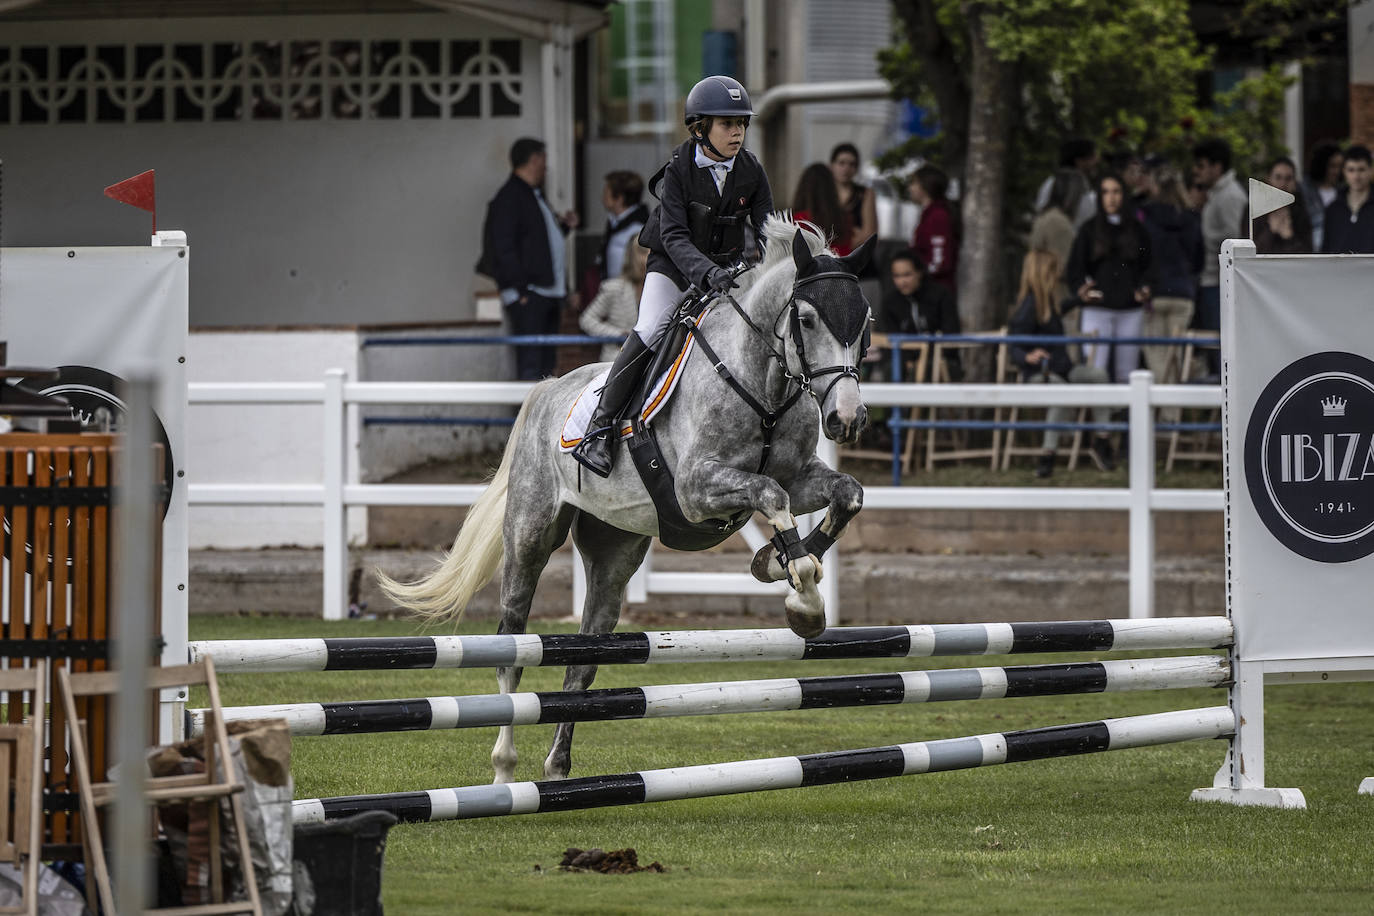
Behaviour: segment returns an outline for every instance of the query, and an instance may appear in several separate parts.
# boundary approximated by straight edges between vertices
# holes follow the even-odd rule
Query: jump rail
[[[592,634],[550,634],[196,641],[188,646],[192,661],[211,654],[220,673],[473,668],[696,662],[818,660],[1064,652],[1220,648],[1231,645],[1234,629],[1225,616],[1113,620],[830,628],[814,639],[803,640],[787,629],[755,629]]]
[[[968,737],[826,753],[702,765],[552,781],[516,783],[397,793],[293,801],[293,822],[315,823],[373,810],[388,811],[402,820],[419,822],[573,810],[802,787],[952,770],[1228,736],[1234,733],[1235,719],[1229,707],[1220,706]]]
[[[285,717],[294,737],[496,726],[656,718],[983,699],[1222,686],[1229,682],[1230,668],[1225,659],[1211,655],[1188,657],[1006,667],[986,667],[847,676],[794,678],[571,691],[233,707],[222,710],[226,721]],[[188,710],[188,735],[198,738],[203,732],[205,709]]]

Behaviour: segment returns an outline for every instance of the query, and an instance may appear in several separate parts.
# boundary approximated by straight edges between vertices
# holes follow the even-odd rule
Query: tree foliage
[[[1190,145],[1205,136],[1221,135],[1233,143],[1238,172],[1258,174],[1270,157],[1281,152],[1283,76],[1276,67],[1217,96],[1211,108],[1200,108],[1197,91],[1200,79],[1211,65],[1211,54],[1196,38],[1186,0],[893,0],[900,40],[880,56],[880,67],[899,97],[911,98],[934,114],[941,129],[932,139],[915,138],[883,156],[889,166],[914,156],[931,159],[957,177],[966,175],[972,101],[977,95],[972,66],[974,41],[992,53],[1008,88],[1003,110],[980,112],[984,120],[1001,118],[1005,161],[1000,175],[1002,210],[996,231],[1004,237],[1003,249],[1014,250],[1040,181],[1055,167],[1059,142],[1076,135],[1095,140],[1104,153],[1127,150],[1160,153],[1186,167]],[[1249,7],[1278,17],[1285,0],[1245,0]],[[970,310],[976,323],[993,308],[976,302]],[[989,136],[984,123],[979,136]]]

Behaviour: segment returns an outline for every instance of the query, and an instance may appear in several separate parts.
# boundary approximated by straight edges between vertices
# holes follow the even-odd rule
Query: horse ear
[[[797,229],[792,240],[792,253],[798,276],[803,273],[812,265],[814,258],[803,234],[801,229]]]
[[[857,275],[863,271],[869,263],[876,247],[877,236],[876,232],[855,250],[849,254],[840,258],[847,272]]]

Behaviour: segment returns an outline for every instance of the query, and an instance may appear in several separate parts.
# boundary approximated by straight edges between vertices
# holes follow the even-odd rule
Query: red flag
[[[142,173],[104,188],[105,196],[147,211],[153,214],[153,233],[156,233],[156,218],[154,170],[150,169]]]

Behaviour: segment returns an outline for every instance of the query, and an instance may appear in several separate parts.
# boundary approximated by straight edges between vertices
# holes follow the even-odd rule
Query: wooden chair
[[[1164,469],[1166,473],[1172,471],[1175,461],[1179,460],[1222,462],[1221,436],[1219,432],[1185,432],[1174,430],[1167,433],[1169,442]],[[1215,338],[1218,332],[1198,331],[1189,330],[1186,335],[1190,340],[1183,348],[1180,377],[1185,384],[1189,382],[1200,354],[1208,348],[1199,347],[1191,340],[1197,338]],[[1198,410],[1194,416],[1202,422],[1220,422],[1220,408]],[[1189,415],[1180,412],[1180,419]]]
[[[913,366],[912,380],[919,382],[926,377],[930,346],[924,341],[902,341],[899,347],[903,355],[901,360],[904,367]],[[908,428],[901,431],[903,438],[901,453],[901,466],[904,473],[909,473],[916,453],[919,436],[922,430],[914,428]],[[893,452],[889,449],[846,447],[841,450],[841,458],[891,462]],[[890,351],[892,346],[885,333],[873,333],[872,345],[881,349]],[[884,365],[890,365],[890,355],[884,355]],[[905,378],[896,378],[892,382],[902,382]]]
[[[8,709],[23,709],[25,693],[29,696],[30,710],[27,721],[0,724],[0,860],[11,864],[22,871],[22,903],[18,906],[0,907],[0,913],[26,914],[34,916],[38,913],[38,879],[42,847],[44,765],[43,760],[46,705],[47,666],[45,660],[35,660],[32,667],[0,671],[0,691],[5,691]]]
[[[967,430],[950,430],[955,434],[944,437],[942,446],[939,428],[931,428],[926,438],[925,468],[932,471],[936,461],[957,461],[970,458],[990,460],[990,469],[997,470],[1001,449],[1001,430],[993,430],[991,446],[975,448],[968,445]],[[934,345],[931,358],[933,364],[932,383],[951,383],[944,357],[947,352],[959,350],[974,350],[989,345],[982,342],[944,343],[937,341]],[[1007,360],[1006,347],[1004,343],[997,346],[997,365],[993,378],[1000,379],[1004,373],[1004,367]],[[986,335],[978,335],[990,341],[1006,336],[1006,327]],[[928,412],[930,421],[936,421],[940,408],[931,407]],[[1001,420],[1002,408],[995,408],[993,420]],[[967,408],[957,408],[966,413]]]
[[[1040,445],[1019,446],[1015,444],[1017,431],[1012,429],[1006,431],[1006,440],[1002,456],[1001,470],[1006,471],[1009,467],[1011,460],[1014,456],[1027,456],[1038,457],[1042,451]],[[1067,468],[1071,470],[1075,469],[1082,451],[1084,431],[1080,429],[1072,431]],[[1001,370],[1003,375],[1001,380],[1005,383],[1013,383],[1021,381],[1018,368],[1010,364],[1010,359]],[[1084,345],[1083,362],[1089,364],[1094,358],[1098,344]],[[1075,423],[1087,424],[1089,416],[1089,409],[1081,406],[1077,411]],[[1008,420],[1012,423],[1016,423],[1022,409],[1020,405],[1014,405],[1009,410]],[[1032,432],[1032,440],[1038,442],[1041,437]],[[1040,415],[1047,417],[1047,412],[1041,409]],[[1095,332],[1091,335],[1073,335],[1076,336],[1096,336]]]
[[[204,773],[147,778],[144,799],[149,802],[183,801],[206,806],[209,826],[210,879],[212,903],[147,911],[178,916],[197,914],[262,913],[239,792],[245,787],[234,779],[231,752],[212,660],[208,657],[190,665],[148,668],[147,685],[155,697],[158,690],[186,685],[205,685],[210,696],[203,739]],[[77,780],[88,874],[87,898],[93,910],[97,897],[106,914],[114,914],[114,901],[96,809],[114,803],[117,783],[93,780],[87,761],[84,722],[78,718],[76,702],[78,697],[109,696],[118,692],[118,672],[69,673],[65,667],[58,672],[59,695],[68,722],[68,734]],[[225,902],[222,872],[220,802],[227,798],[235,827],[241,870],[248,900],[239,902]],[[142,760],[121,762],[124,767],[143,766]],[[217,768],[223,768],[223,779],[216,775]]]

